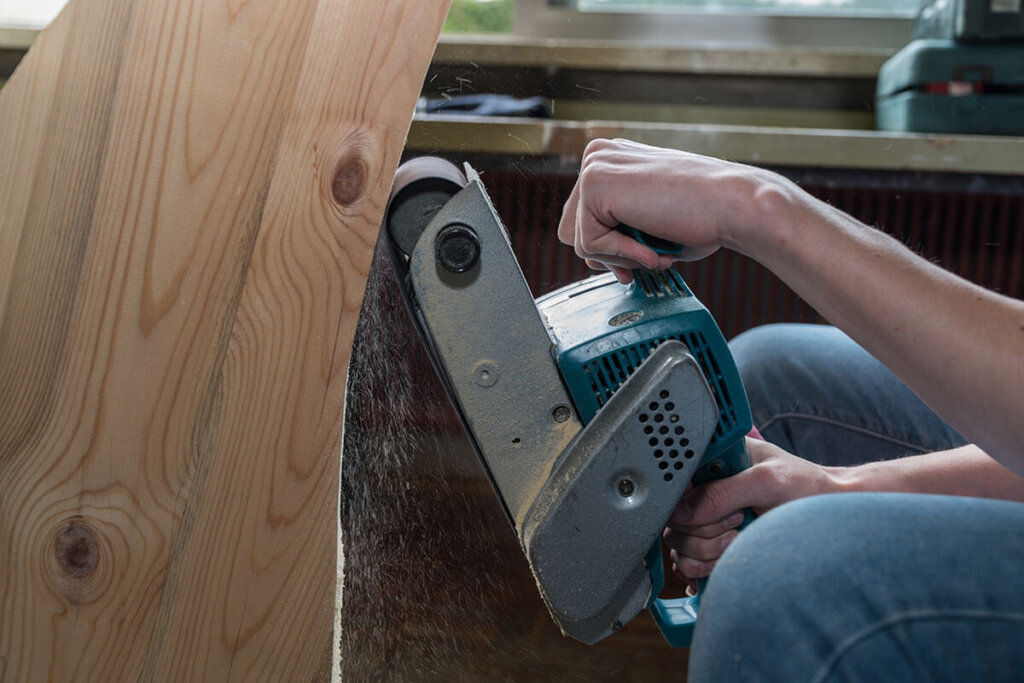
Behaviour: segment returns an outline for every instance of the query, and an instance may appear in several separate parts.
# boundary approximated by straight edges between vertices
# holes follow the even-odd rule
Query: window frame
[[[637,3],[635,9],[630,9],[628,4],[619,7],[601,8],[579,8],[580,3],[587,3],[589,0],[547,0],[550,6],[586,13],[643,14],[669,15],[676,14],[706,14],[729,15],[735,14],[748,15],[782,17],[797,16],[830,19],[855,18],[890,19],[912,19],[916,13],[916,7],[892,11],[884,11],[876,9],[857,9],[849,10],[838,7],[826,7],[819,4],[800,9],[788,9],[768,6],[730,7],[705,8],[697,4],[700,0],[691,0],[694,4],[690,5],[684,4],[687,0],[645,0],[649,5]],[[673,6],[672,2],[681,3]],[[625,3],[629,0],[618,0]]]
[[[515,0],[514,35],[537,38],[625,41],[637,44],[764,49],[802,47],[828,49],[884,48],[894,51],[906,45],[911,39],[911,17],[832,16],[780,14],[770,12],[725,12],[691,11],[682,8],[668,12],[600,12],[582,11],[566,6],[576,0]]]

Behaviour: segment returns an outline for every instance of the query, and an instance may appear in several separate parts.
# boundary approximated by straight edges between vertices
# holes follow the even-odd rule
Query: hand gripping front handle
[[[620,223],[614,229],[630,237],[641,244],[651,249],[656,253],[660,255],[675,255],[680,253],[684,249],[684,245],[666,239],[651,235],[631,226]]]
[[[665,599],[658,597],[665,583],[662,547],[660,539],[651,548],[646,557],[646,564],[651,576],[652,587],[647,607],[667,642],[674,647],[686,647],[690,645],[700,606],[701,597],[706,583],[705,579],[699,580],[696,594],[685,598]],[[749,460],[744,437],[722,450],[707,454],[692,481],[697,484],[729,476],[749,467]],[[752,510],[746,509],[740,529],[744,528],[755,516]]]

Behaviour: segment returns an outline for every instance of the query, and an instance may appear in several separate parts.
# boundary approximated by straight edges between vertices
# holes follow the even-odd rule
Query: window
[[[508,33],[512,30],[513,18],[513,0],[453,0],[444,28],[444,33]]]
[[[515,33],[525,37],[627,41],[639,45],[662,45],[713,48],[755,49],[868,50],[896,51],[910,40],[910,26],[919,0],[515,0]]]
[[[918,0],[563,0],[551,4],[562,4],[587,12],[656,12],[660,13],[679,12],[746,13],[776,15],[888,17],[912,17],[918,8]]]
[[[45,27],[53,20],[64,6],[68,0],[1,0],[0,5],[0,28],[27,29],[37,30]]]

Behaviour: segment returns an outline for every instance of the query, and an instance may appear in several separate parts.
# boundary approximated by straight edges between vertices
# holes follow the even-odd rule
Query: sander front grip
[[[707,579],[698,580],[698,588],[694,595],[682,598],[666,599],[658,597],[665,584],[662,544],[660,540],[651,547],[646,558],[646,562],[652,581],[652,588],[647,607],[667,642],[674,647],[689,647],[698,616],[701,598]],[[750,464],[745,439],[741,439],[721,454],[714,464],[721,463],[720,467],[711,468],[713,472],[707,472],[707,467],[694,478],[694,483],[704,483],[711,480],[726,477],[748,468]],[[754,512],[747,508],[744,512],[744,520],[738,528],[743,530],[755,517]]]

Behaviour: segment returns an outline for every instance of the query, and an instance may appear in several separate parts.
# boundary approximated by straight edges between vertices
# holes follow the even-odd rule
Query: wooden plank
[[[0,677],[5,680],[242,679],[323,679],[330,669],[336,560],[338,460],[345,369],[376,230],[423,76],[448,5],[446,1],[326,0],[219,2],[212,0],[76,0],[41,37],[0,95],[0,146],[18,161],[0,169],[0,445]]]
[[[68,33],[69,22],[66,15],[57,20],[40,39],[41,45],[25,58],[23,70],[39,73],[35,78],[18,78],[5,85],[4,95],[0,99],[0,120],[4,127],[0,132],[8,142],[4,150],[5,163],[0,164],[0,208],[0,256],[0,321],[8,299],[6,294],[14,273],[14,266],[24,226],[31,194],[25,191],[22,179],[34,176],[41,161],[41,151],[47,140],[46,136],[11,136],[10,132],[27,128],[40,113],[51,110],[57,89],[60,61],[69,42]],[[22,102],[30,102],[32,106],[23,106]]]

